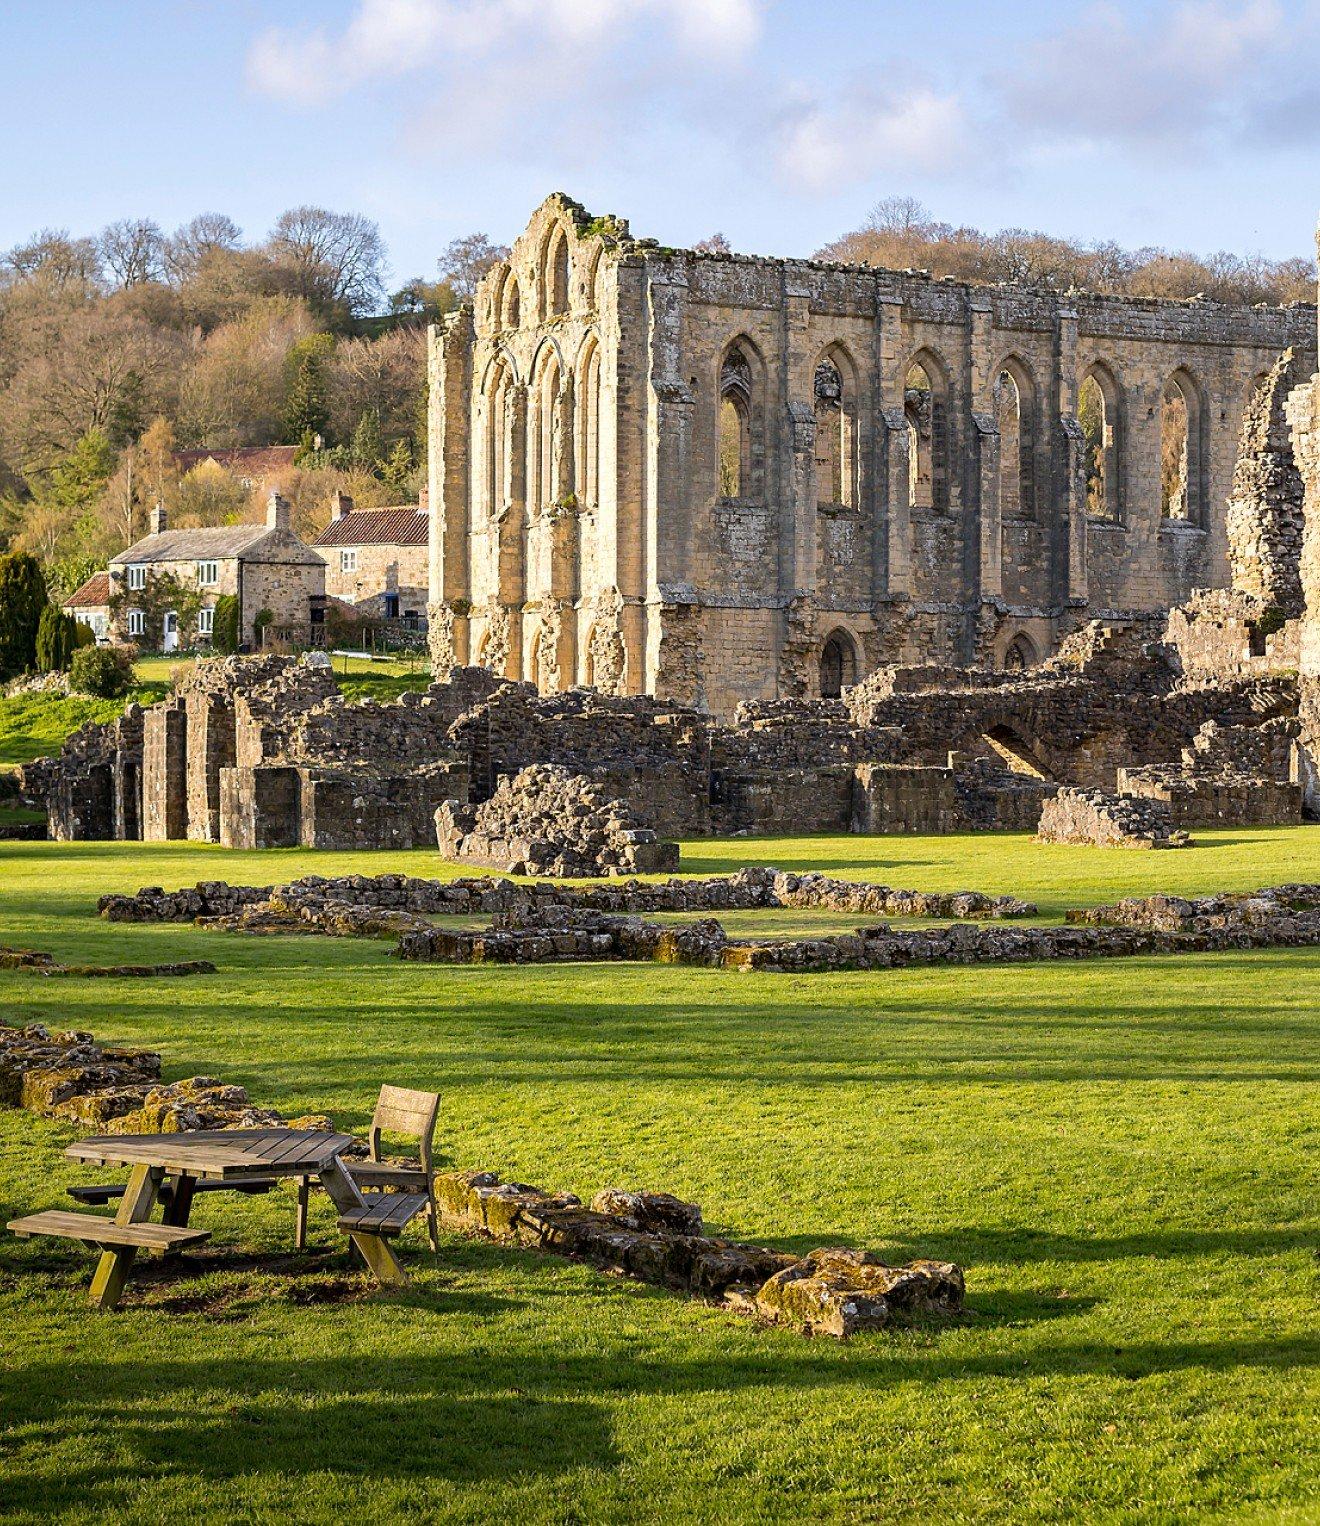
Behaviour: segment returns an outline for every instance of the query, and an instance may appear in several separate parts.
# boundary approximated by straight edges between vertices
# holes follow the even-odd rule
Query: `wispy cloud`
[[[975,145],[972,125],[964,102],[953,90],[942,90],[931,84],[912,84],[898,90],[862,86],[825,98],[808,99],[787,110],[779,134],[777,161],[782,176],[794,189],[827,194],[874,175],[878,170],[899,165],[906,172],[938,177],[964,166]]]
[[[351,19],[340,30],[270,27],[255,39],[248,58],[248,82],[258,91],[305,104],[318,104],[365,84],[399,79],[441,66],[445,73],[529,51],[570,52],[581,58],[608,53],[651,33],[678,55],[721,62],[741,56],[755,44],[761,29],[763,0],[359,0]]]

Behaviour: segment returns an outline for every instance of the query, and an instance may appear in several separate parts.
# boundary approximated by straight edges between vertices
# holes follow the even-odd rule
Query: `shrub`
[[[132,652],[122,647],[92,647],[79,649],[73,657],[70,673],[71,687],[78,692],[101,698],[117,698],[127,693],[134,681]]]
[[[77,645],[77,621],[53,604],[49,604],[42,610],[38,625],[35,647],[36,667],[41,674],[67,671]]]
[[[36,559],[24,553],[11,553],[0,557],[0,681],[30,670],[35,665],[37,629],[48,600],[45,578]]]
[[[217,654],[231,655],[237,652],[240,642],[239,601],[236,595],[223,595],[217,599],[214,609],[212,636],[212,647]]]
[[[76,650],[95,645],[97,641],[96,633],[89,624],[81,621],[75,621],[75,628],[74,645]]]

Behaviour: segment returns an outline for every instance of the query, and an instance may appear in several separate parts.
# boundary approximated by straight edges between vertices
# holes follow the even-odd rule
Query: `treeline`
[[[1199,295],[1226,304],[1286,303],[1315,300],[1315,265],[1303,256],[1279,260],[1221,252],[1207,257],[1152,247],[1130,250],[1111,242],[1085,244],[1017,228],[988,234],[972,227],[956,227],[933,219],[921,203],[911,198],[889,198],[878,203],[861,227],[822,247],[818,259],[902,269],[924,269],[934,276],[981,283],[1013,282],[1060,290],[1073,288],[1138,297],[1185,299]]]
[[[57,588],[65,588],[145,530],[146,510],[159,498],[179,525],[247,519],[255,509],[235,479],[212,468],[181,474],[173,466],[176,449],[283,444],[298,446],[301,470],[289,487],[303,529],[321,524],[329,492],[341,485],[365,505],[414,496],[425,468],[424,325],[465,298],[499,250],[480,234],[453,242],[432,281],[417,277],[387,292],[385,248],[376,224],[359,215],[300,206],[281,215],[265,239],[252,243],[227,216],[206,213],[168,235],[148,219],[117,221],[92,238],[49,229],[0,255],[0,546],[36,554]]]

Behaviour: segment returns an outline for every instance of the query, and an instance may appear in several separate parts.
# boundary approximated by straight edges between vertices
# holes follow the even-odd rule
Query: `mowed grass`
[[[186,845],[0,844],[0,941],[48,948],[66,960],[214,958],[219,974],[185,982],[50,980],[0,973],[0,1013],[161,1049],[167,1076],[218,1074],[289,1114],[326,1109],[345,1127],[362,1128],[382,1080],[441,1091],[445,1159],[587,1194],[606,1184],[655,1186],[699,1201],[718,1230],[794,1249],[841,1243],[958,1260],[968,1269],[967,1316],[837,1343],[779,1330],[549,1258],[447,1236],[436,1264],[415,1229],[401,1246],[413,1283],[402,1295],[371,1291],[341,1253],[324,1200],[314,1206],[312,1256],[291,1260],[289,1198],[202,1198],[194,1220],[216,1231],[207,1253],[134,1282],[120,1314],[96,1317],[83,1303],[93,1257],[73,1246],[0,1240],[0,1509],[17,1519],[495,1519],[546,1521],[848,1519],[1180,1521],[1198,1517],[1315,1520],[1320,1501],[1316,1448],[1320,950],[786,978],[640,966],[461,968],[398,965],[383,942],[308,938],[242,939],[181,927],[109,926],[93,915],[97,893],[216,877],[267,884],[301,872],[445,872],[431,855],[237,854]],[[1320,877],[1320,831],[1207,832],[1194,850],[1148,854],[1040,847],[1018,837],[749,840],[685,844],[685,868],[703,872],[763,861],[913,886],[1019,892],[1045,912],[1157,889],[1190,893]],[[69,1181],[114,1178],[63,1160],[69,1128],[0,1111],[0,1208],[10,1215],[59,1204]]]

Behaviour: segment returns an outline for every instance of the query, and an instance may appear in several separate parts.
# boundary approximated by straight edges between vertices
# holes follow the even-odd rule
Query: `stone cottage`
[[[276,493],[270,494],[265,523],[170,530],[163,507],[153,509],[149,534],[110,560],[108,575],[111,639],[151,644],[169,652],[182,645],[209,642],[213,628],[215,602],[223,595],[238,596],[240,613],[240,643],[256,646],[258,624],[291,640],[307,642],[324,619],[326,563],[291,531],[289,502]],[[198,596],[192,629],[181,629],[180,610],[154,608],[161,600],[161,580],[168,578]]]
[[[110,606],[111,584],[108,572],[102,571],[93,574],[80,585],[64,602],[62,609],[76,620],[89,626],[99,642],[105,641],[109,633],[111,614]]]
[[[357,510],[351,497],[337,490],[332,498],[332,518],[313,545],[327,563],[325,590],[328,596],[353,607],[359,615],[376,620],[402,620],[420,628],[425,622],[428,593],[428,517],[425,491],[417,504]]]
[[[1032,667],[1087,621],[1162,612],[1230,581],[1227,510],[1244,413],[1281,352],[1294,346],[1301,376],[1315,367],[1315,308],[1249,308],[935,280],[925,273],[665,248],[553,194],[466,304],[431,330],[429,361],[430,640],[438,676],[457,663],[478,663],[552,693],[585,682],[615,693],[649,693],[727,715],[742,700],[830,696],[887,663]]]

